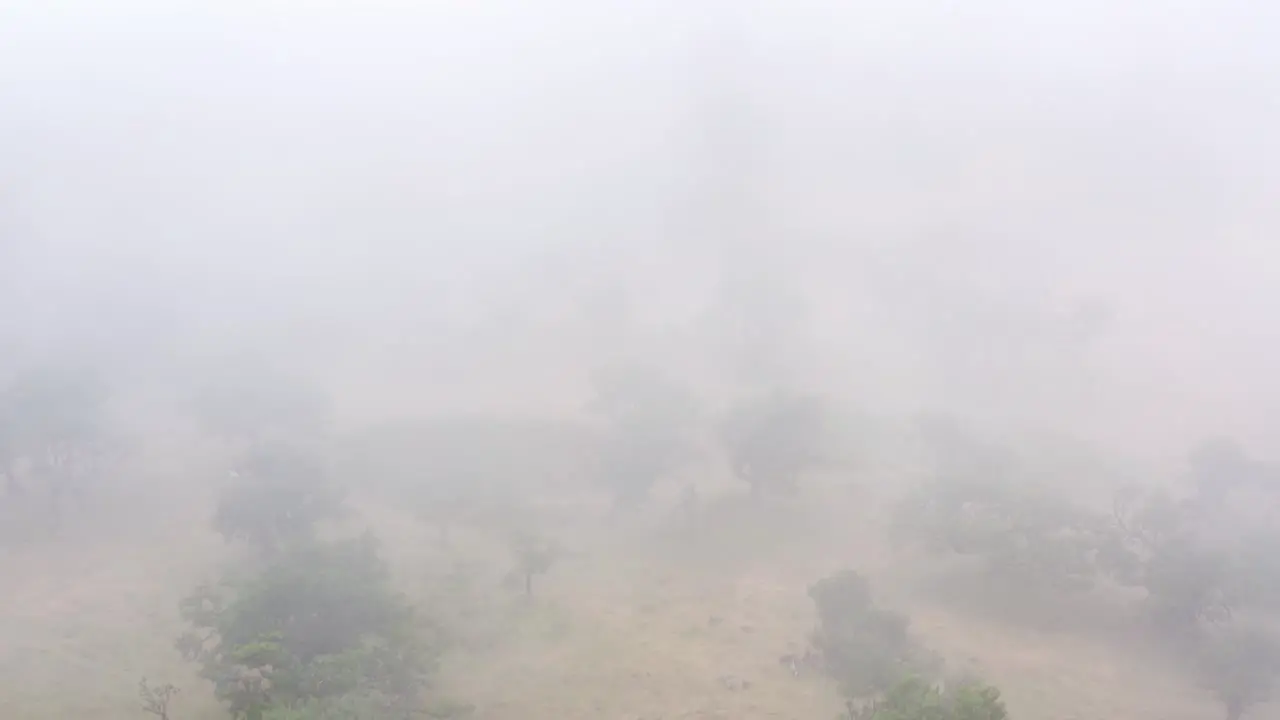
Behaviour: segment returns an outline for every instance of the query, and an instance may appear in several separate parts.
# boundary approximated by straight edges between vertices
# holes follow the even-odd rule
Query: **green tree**
[[[646,500],[653,485],[661,478],[677,469],[693,456],[692,429],[697,415],[696,402],[688,389],[655,370],[647,368],[626,368],[603,373],[597,379],[594,398],[588,409],[605,423],[601,461],[603,481],[611,491],[617,504],[624,507],[638,505]]]
[[[214,519],[214,527],[227,540],[243,540],[268,553],[274,553],[286,544],[311,539],[316,523],[339,516],[342,511],[342,495],[328,477],[323,464],[313,456],[293,446],[275,444],[251,449],[233,484],[225,488],[220,497]]]
[[[759,495],[771,489],[787,493],[796,492],[800,475],[823,461],[826,416],[820,400],[813,396],[775,392],[752,400],[734,408],[722,422],[721,434],[734,474],[751,486],[753,493]]]
[[[433,659],[435,648],[423,639],[412,608],[391,586],[389,572],[377,553],[376,543],[367,535],[361,539],[295,545],[246,578],[231,578],[218,587],[202,586],[183,601],[180,612],[193,629],[179,638],[178,647],[187,659],[200,662],[203,677],[214,683],[215,693],[237,720],[263,720],[272,712],[310,701],[377,694],[405,708],[416,704],[423,681]]]

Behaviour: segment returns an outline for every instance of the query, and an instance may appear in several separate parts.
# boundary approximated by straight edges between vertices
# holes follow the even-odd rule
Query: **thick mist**
[[[386,656],[346,655],[370,632],[408,658],[410,604],[442,628],[441,652],[416,668],[474,707],[431,717],[834,717],[885,720],[865,699],[892,697],[889,669],[867,681],[848,645],[894,647],[928,678],[937,660],[1000,687],[1015,718],[1204,717],[1207,700],[1168,679],[1192,671],[1237,720],[1280,675],[1233,686],[1272,659],[1232,622],[1271,623],[1275,461],[1280,459],[1280,330],[1269,314],[1280,302],[1280,84],[1280,9],[1246,2],[1026,3],[641,2],[231,3],[0,3],[0,574],[20,589],[0,611],[28,711],[38,718],[132,707],[135,676],[174,677],[198,700],[189,718],[336,720],[311,706],[302,676],[334,658],[389,668]],[[230,568],[257,577],[328,577],[343,609],[342,586],[367,587],[380,627],[317,621],[271,662],[227,664],[197,642],[169,648],[175,606],[206,641],[240,632],[196,612],[224,601],[200,595]],[[73,652],[110,653],[153,617],[168,634],[145,645],[114,676],[101,673],[61,711],[37,699],[82,660],[17,661],[68,632]],[[1111,680],[1079,679],[1081,698],[1043,679],[1116,664],[1109,641],[1146,648]],[[144,685],[145,711],[168,720],[163,689]],[[403,701],[412,682],[380,676],[378,692]],[[1013,588],[972,574],[985,562]],[[555,672],[507,683],[542,662]],[[840,688],[802,685],[811,670]],[[390,576],[405,598],[378,595]]]
[[[1025,421],[1092,426],[1105,414],[1145,443],[1227,429],[1269,444],[1271,337],[1267,325],[1273,84],[1263,9],[1186,3],[1149,9],[1047,5],[855,10],[822,5],[479,3],[404,10],[227,6],[10,8],[4,32],[6,326],[20,354],[82,345],[124,367],[191,362],[213,347],[244,343],[266,353],[359,375],[380,364],[429,363],[450,355],[494,355],[481,326],[538,355],[491,371],[512,380],[535,365],[576,369],[593,363],[578,337],[602,326],[651,352],[703,355],[722,282],[766,284],[793,299],[725,299],[807,336],[794,372],[885,394],[885,404],[995,406]],[[1080,382],[1061,373],[1088,373],[1096,385],[1051,397],[1024,387]],[[654,328],[690,335],[659,350]],[[974,353],[999,367],[964,367]]]

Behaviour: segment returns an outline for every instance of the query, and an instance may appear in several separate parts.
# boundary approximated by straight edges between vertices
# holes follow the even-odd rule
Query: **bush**
[[[818,610],[819,624],[811,639],[824,667],[848,698],[863,698],[888,690],[907,677],[936,669],[937,661],[913,642],[908,633],[908,620],[903,616],[878,608],[873,604],[868,581],[856,572],[845,571],[816,582],[808,591]]]
[[[390,578],[370,536],[361,539],[291,547],[246,580],[233,580],[218,588],[202,586],[181,603],[182,616],[194,628],[177,642],[185,657],[200,662],[203,676],[214,683],[216,695],[237,719],[262,720],[268,711],[292,708],[301,703],[376,692],[401,703],[412,702],[431,661],[431,648],[419,640],[412,608],[390,587]]]
[[[827,418],[820,401],[812,396],[775,393],[748,402],[734,409],[722,423],[721,436],[727,450],[732,470],[737,477],[750,484],[753,493],[760,494],[771,489],[787,493],[795,493],[799,476],[823,460],[823,444]]]
[[[588,408],[605,422],[601,451],[602,481],[610,490],[618,506],[635,506],[647,500],[652,487],[660,478],[674,471],[693,456],[694,448],[691,438],[692,424],[696,416],[696,406],[693,396],[686,388],[660,373],[649,369],[632,368],[603,374],[597,379],[594,399]]]
[[[1046,494],[1016,488],[1007,483],[973,481],[969,482],[934,482],[902,500],[895,510],[890,533],[896,546],[916,544],[933,553],[948,553],[981,558],[992,575],[1021,587],[1058,593],[1083,591],[1092,587],[1096,576],[1095,558],[1105,526],[1101,519]]]
[[[214,519],[214,527],[227,540],[242,540],[269,554],[275,552],[285,545],[310,539],[316,523],[339,516],[343,507],[341,495],[328,479],[322,465],[313,457],[292,447],[277,445],[252,449],[242,467],[236,482],[221,493]]]
[[[1006,720],[1008,715],[999,690],[992,686],[974,682],[962,683],[953,688],[943,689],[916,678],[907,678],[889,689],[884,696],[856,709],[850,702],[850,720]]]

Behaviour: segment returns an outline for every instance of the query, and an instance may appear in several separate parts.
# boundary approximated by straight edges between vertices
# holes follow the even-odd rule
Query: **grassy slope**
[[[472,628],[487,629],[448,656],[441,670],[440,690],[477,705],[477,717],[489,720],[570,720],[686,718],[833,718],[841,709],[834,692],[821,678],[791,676],[777,658],[802,646],[812,621],[806,583],[844,565],[865,569],[890,593],[896,585],[874,528],[840,524],[845,512],[832,494],[821,502],[760,508],[735,500],[709,509],[698,541],[656,520],[645,526],[580,529],[571,533],[571,554],[543,579],[532,602],[496,589],[504,562],[499,552],[480,553]],[[166,528],[109,544],[80,541],[0,557],[0,690],[6,719],[39,720],[140,718],[135,687],[141,675],[181,685],[176,720],[219,718],[208,692],[171,648],[179,628],[175,604],[184,591],[211,572],[224,550],[202,529],[196,516],[171,520]],[[1112,719],[1190,720],[1218,715],[1205,692],[1148,668],[1121,643],[1102,635],[1044,631],[947,609],[925,593],[901,591],[895,597],[909,607],[918,633],[957,666],[974,668],[1004,688],[1014,716],[1023,720]],[[370,507],[364,518],[379,529],[399,574],[410,589],[429,586],[442,557],[429,532],[392,510]]]

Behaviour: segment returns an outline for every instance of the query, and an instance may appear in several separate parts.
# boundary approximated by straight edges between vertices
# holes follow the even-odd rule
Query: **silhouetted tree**
[[[742,404],[730,412],[722,423],[721,434],[735,475],[749,484],[754,494],[762,494],[771,489],[791,494],[797,490],[799,477],[823,459],[826,416],[820,400],[812,396],[775,392]]]
[[[1166,492],[1151,493],[1143,497],[1127,490],[1117,495],[1113,513],[1113,527],[1098,552],[1098,563],[1120,583],[1146,589],[1153,614],[1171,629],[1194,631],[1197,622],[1221,620],[1230,615],[1231,607],[1227,594],[1232,582],[1231,558],[1224,551],[1206,546],[1197,539],[1189,514],[1192,508],[1175,500]]]
[[[1202,643],[1196,658],[1196,664],[1202,681],[1225,706],[1226,720],[1240,720],[1254,706],[1270,699],[1280,675],[1280,644],[1274,634],[1264,628],[1234,625],[1214,630]]]
[[[311,454],[290,445],[275,444],[254,447],[241,465],[234,483],[224,489],[219,499],[213,526],[226,540],[244,540],[270,555],[290,543],[310,539],[316,523],[337,517],[342,511],[342,494],[328,477],[323,464]]]
[[[548,573],[559,554],[559,548],[552,540],[529,532],[515,532],[510,537],[510,542],[515,561],[515,566],[510,577],[521,579],[526,597],[533,597],[533,577]]]
[[[602,374],[597,378],[595,398],[588,408],[605,422],[601,458],[602,480],[611,490],[618,506],[633,506],[646,500],[654,483],[686,462],[693,455],[692,424],[697,415],[695,400],[688,390],[657,371],[646,368],[627,368]]]

